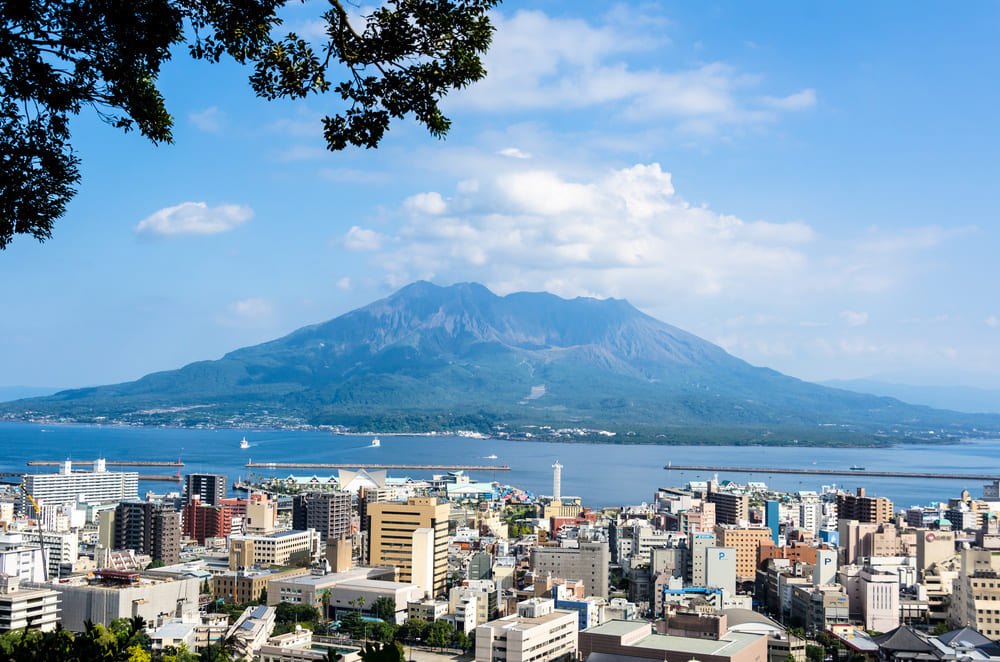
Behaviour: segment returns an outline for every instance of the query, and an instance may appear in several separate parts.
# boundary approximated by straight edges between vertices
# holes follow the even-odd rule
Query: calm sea
[[[667,464],[844,469],[857,464],[872,470],[955,473],[1000,473],[1000,441],[972,441],[955,445],[910,445],[879,449],[720,447],[575,444],[416,436],[381,436],[381,446],[373,449],[370,436],[347,436],[318,432],[289,432],[265,430],[198,430],[59,425],[8,424],[0,424],[0,471],[28,471],[27,460],[92,460],[100,456],[110,460],[183,460],[185,472],[225,473],[233,480],[248,475],[244,464],[251,459],[258,462],[293,462],[440,464],[508,464],[512,471],[472,473],[473,478],[488,481],[495,480],[541,494],[552,494],[552,464],[558,460],[562,465],[562,494],[582,496],[587,506],[598,507],[650,502],[657,487],[684,485],[687,481],[709,479],[711,474],[663,470]],[[966,489],[975,497],[982,495],[982,481],[783,475],[758,472],[719,474],[719,480],[760,481],[783,491],[814,490],[833,484],[850,490],[864,486],[870,495],[889,497],[898,508],[946,500]],[[334,471],[254,470],[258,475],[329,474]],[[174,490],[170,483],[140,483],[140,492]],[[140,469],[140,473],[174,473],[176,469],[159,467]],[[238,444],[245,433],[251,448],[242,451]],[[428,478],[431,472],[412,472],[414,478]],[[402,471],[390,471],[390,476],[407,475]],[[32,471],[54,471],[54,468],[37,468]]]

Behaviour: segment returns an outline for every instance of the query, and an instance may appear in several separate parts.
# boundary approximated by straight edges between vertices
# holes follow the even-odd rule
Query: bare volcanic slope
[[[717,441],[732,434],[742,441],[826,438],[860,435],[868,442],[889,437],[926,437],[929,429],[944,430],[944,436],[959,436],[973,429],[1000,429],[1000,417],[961,414],[908,405],[897,400],[819,386],[745,363],[714,344],[646,315],[624,300],[581,298],[567,300],[548,293],[518,293],[500,297],[474,282],[444,287],[418,281],[388,297],[324,323],[305,327],[277,340],[233,351],[218,360],[197,362],[177,370],[150,374],[134,382],[77,390],[3,405],[2,411],[59,413],[82,421],[97,415],[149,422],[222,422],[236,416],[305,421],[379,431],[464,428],[545,424],[635,432],[635,440]]]

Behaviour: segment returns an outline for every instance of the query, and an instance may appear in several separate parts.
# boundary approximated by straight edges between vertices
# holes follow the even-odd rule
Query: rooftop
[[[730,632],[718,640],[655,634],[651,634],[632,644],[630,647],[679,652],[684,654],[699,655],[732,656],[760,639],[763,635]],[[620,637],[634,632],[638,626],[646,625],[646,622],[614,620],[585,630],[585,633]]]

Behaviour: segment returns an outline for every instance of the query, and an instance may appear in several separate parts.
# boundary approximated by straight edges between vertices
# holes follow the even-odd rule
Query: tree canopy
[[[411,115],[433,135],[442,138],[451,125],[437,104],[449,91],[467,86],[486,75],[480,57],[489,46],[493,30],[487,12],[501,0],[389,0],[366,17],[364,25],[353,25],[342,1],[332,0],[321,16],[327,28],[323,44],[312,44],[294,33],[281,34],[279,11],[287,0],[32,0],[8,0],[0,5],[0,173],[0,249],[6,248],[17,233],[30,235],[41,241],[50,238],[54,222],[64,214],[80,180],[79,159],[71,147],[70,118],[89,107],[109,124],[124,131],[136,130],[154,143],[172,142],[173,119],[156,82],[162,66],[184,45],[193,58],[215,62],[227,57],[250,68],[250,87],[263,99],[296,98],[333,92],[344,108],[322,119],[322,132],[329,150],[340,150],[350,145],[374,149],[393,121]]]

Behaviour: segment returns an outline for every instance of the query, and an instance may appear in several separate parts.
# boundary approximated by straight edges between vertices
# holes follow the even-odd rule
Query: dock
[[[246,463],[246,468],[269,469],[331,469],[402,470],[422,471],[427,470],[456,471],[509,471],[510,467],[506,465],[479,465],[411,464],[392,464],[382,463],[378,464],[356,463],[305,463],[283,462],[251,462]]]
[[[988,474],[923,473],[908,472],[855,470],[807,469],[745,467],[698,465],[675,465],[671,463],[664,467],[665,470],[730,473],[779,474],[817,475],[870,477],[907,478],[923,478],[953,480],[974,480],[991,481],[1000,479],[1000,475]]]
[[[175,461],[143,461],[139,460],[131,461],[115,461],[109,460],[104,463],[108,466],[135,467],[183,467],[184,463],[179,460]],[[35,460],[27,462],[28,466],[61,466],[65,462],[59,461],[52,461]],[[73,467],[80,466],[94,466],[94,461],[80,461],[72,460]]]

